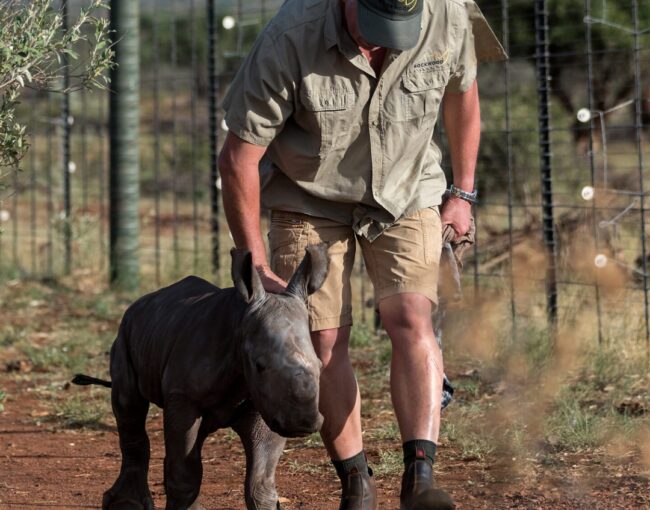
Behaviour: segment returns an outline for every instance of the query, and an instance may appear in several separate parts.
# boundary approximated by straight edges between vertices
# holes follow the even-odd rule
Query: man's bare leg
[[[341,502],[339,510],[377,510],[376,490],[368,468],[363,450],[360,413],[360,394],[348,353],[350,330],[350,326],[341,328],[325,330],[312,333],[312,340],[317,354],[323,364],[321,375],[319,408],[324,417],[321,435],[341,481],[342,489]]]
[[[442,354],[434,336],[431,320],[432,304],[426,296],[413,293],[403,293],[380,300],[379,309],[383,325],[391,339],[393,350],[391,365],[391,395],[403,442],[405,468],[400,496],[401,510],[451,510],[455,506],[448,494],[434,487],[433,476],[433,465],[440,428],[440,415],[443,380],[443,367]]]
[[[312,341],[317,355],[323,364],[320,382],[320,397],[319,408],[324,417],[324,421],[321,431],[322,438],[329,455],[334,460],[346,459],[359,453],[363,449],[362,442],[360,412],[360,397],[357,383],[350,360],[348,350],[349,344],[350,326],[340,328],[317,331],[312,333]]]
[[[439,437],[443,373],[443,363],[442,354],[434,336],[431,319],[432,305],[427,297],[413,292],[391,296],[380,301],[379,308],[382,323],[391,339],[393,349],[391,365],[391,394],[403,441],[422,439],[437,442]]]

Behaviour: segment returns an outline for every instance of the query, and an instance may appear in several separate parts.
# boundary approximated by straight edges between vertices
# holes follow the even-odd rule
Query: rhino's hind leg
[[[198,503],[202,475],[201,448],[207,434],[202,426],[202,418],[199,409],[188,399],[181,396],[177,398],[173,396],[165,401],[164,417],[165,455],[164,466],[165,486],[167,499],[166,510],[199,510],[204,508]]]
[[[131,370],[127,365],[123,365],[120,354],[113,352],[111,372],[113,385],[112,390],[112,406],[116,419],[122,456],[122,463],[119,477],[111,488],[105,492],[102,505],[103,510],[153,510],[154,507],[147,481],[150,452],[149,440],[145,428],[146,418],[149,406],[149,402],[140,395],[136,382]]]
[[[246,469],[245,492],[246,506],[248,510],[275,510],[280,508],[275,482],[275,475],[276,467],[284,449],[286,439],[271,431],[258,413],[251,409],[240,417],[233,427],[240,437],[244,447],[246,456]]]

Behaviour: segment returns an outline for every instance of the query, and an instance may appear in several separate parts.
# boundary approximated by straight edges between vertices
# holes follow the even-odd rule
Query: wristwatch
[[[451,184],[447,191],[450,195],[461,199],[473,204],[477,203],[477,192],[476,188],[473,192],[467,192]]]

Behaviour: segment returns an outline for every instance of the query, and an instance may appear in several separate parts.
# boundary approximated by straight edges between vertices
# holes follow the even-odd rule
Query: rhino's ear
[[[235,287],[247,302],[251,302],[265,297],[265,291],[262,285],[260,277],[254,267],[252,259],[252,254],[247,250],[236,249],[234,247],[231,251],[232,263],[232,277]]]
[[[327,244],[321,243],[322,244],[308,246],[304,257],[298,268],[292,277],[288,285],[286,292],[294,295],[305,300],[310,295],[317,291],[322,285],[327,275],[329,266],[329,259],[327,253]]]

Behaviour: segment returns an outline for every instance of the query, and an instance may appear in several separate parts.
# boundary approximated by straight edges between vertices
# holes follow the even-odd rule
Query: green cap
[[[418,42],[421,30],[421,20],[424,0],[358,0],[358,24],[362,37],[369,43],[375,45],[393,49],[406,50],[413,48]]]

